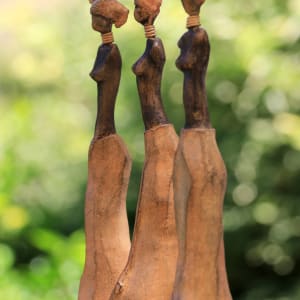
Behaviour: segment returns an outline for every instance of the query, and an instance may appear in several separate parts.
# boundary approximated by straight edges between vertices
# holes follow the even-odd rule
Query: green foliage
[[[87,172],[87,152],[94,126],[96,103],[95,85],[88,77],[101,38],[90,27],[89,5],[87,1],[2,1],[0,13],[1,41],[0,70],[0,137],[0,280],[1,300],[76,299],[78,284],[84,261],[83,209]],[[224,210],[224,219],[228,269],[232,289],[235,300],[295,300],[300,298],[300,204],[300,116],[300,4],[298,0],[234,1],[209,0],[203,8],[201,19],[210,36],[212,49],[207,84],[212,122],[217,130],[218,142],[228,170],[228,186]],[[123,28],[113,31],[123,57],[123,70],[116,111],[117,130],[127,143],[134,162],[128,197],[128,210],[132,227],[144,154],[143,127],[135,81],[131,66],[142,53],[145,45],[142,27],[134,21],[132,12],[134,7],[133,1],[122,1],[132,10],[128,22]],[[185,14],[179,1],[165,1],[156,23],[158,34],[164,41],[167,57],[162,88],[166,109],[178,132],[183,125],[182,90],[182,74],[176,69],[174,62],[179,53],[176,43],[185,30]]]

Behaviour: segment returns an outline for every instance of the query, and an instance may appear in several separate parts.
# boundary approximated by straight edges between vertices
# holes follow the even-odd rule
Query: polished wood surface
[[[146,39],[146,48],[144,53],[133,66],[133,71],[136,75],[143,119],[145,127],[145,159],[141,183],[131,250],[126,267],[122,273],[112,294],[110,300],[163,300],[170,299],[174,283],[178,249],[174,211],[173,176],[174,160],[178,142],[178,137],[173,127],[169,122],[165,113],[160,92],[163,69],[165,62],[165,54],[163,44],[159,38],[154,37]],[[144,25],[152,25],[159,11],[160,1],[136,1],[135,15],[137,20]]]
[[[189,28],[179,41],[180,55],[175,63],[184,75],[183,99],[185,114],[185,125],[181,133],[175,161],[174,174],[174,187],[176,220],[179,243],[179,255],[174,288],[172,300],[193,300],[197,299],[216,300],[232,300],[228,283],[225,262],[222,216],[224,194],[226,189],[226,169],[215,139],[215,130],[211,128],[206,90],[206,74],[209,60],[210,48],[208,36],[205,30],[197,25]],[[197,16],[205,0],[182,0],[185,11],[190,15]]]
[[[137,79],[137,84],[141,105],[142,114],[145,127],[146,130],[158,125],[169,123],[163,106],[161,95],[161,83],[163,68],[165,61],[165,54],[163,44],[159,38],[152,39],[148,39],[145,52],[139,60],[134,64],[133,69]]]
[[[172,180],[175,155],[178,143],[178,138],[172,124],[155,126],[145,132],[145,159],[135,223],[132,245],[127,265],[121,275],[110,299],[111,300],[163,300],[170,299],[175,278],[176,265],[178,248],[174,212],[174,208],[173,185]]]
[[[94,65],[90,75],[97,82],[97,112],[94,136],[90,145],[88,161],[88,179],[85,203],[85,220],[86,254],[84,270],[81,278],[79,292],[79,300],[108,300],[112,290],[126,264],[130,249],[130,239],[126,208],[126,197],[131,167],[131,160],[126,147],[122,140],[116,133],[114,117],[114,109],[119,86],[122,62],[119,50],[116,44],[108,43],[99,47]],[[109,32],[113,23],[120,24],[124,22],[124,14],[127,18],[128,11],[120,4],[115,1],[92,1],[92,27],[103,34]],[[109,3],[113,6],[108,7]]]
[[[181,52],[176,62],[177,67],[184,73],[184,79],[183,98],[185,114],[185,128],[209,128],[211,127],[210,123],[207,100],[206,89],[205,84],[207,67],[209,62],[210,48],[208,37],[206,31],[200,27],[195,27],[188,30],[181,38],[178,43]]]

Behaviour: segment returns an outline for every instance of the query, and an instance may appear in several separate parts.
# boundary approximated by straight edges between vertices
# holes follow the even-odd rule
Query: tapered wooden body
[[[175,155],[178,143],[178,137],[173,127],[169,122],[164,110],[160,90],[163,68],[165,61],[165,54],[163,44],[159,38],[147,39],[146,50],[133,66],[133,70],[136,75],[143,119],[145,127],[145,160],[140,190],[131,250],[126,268],[122,273],[110,299],[111,300],[161,300],[170,299],[174,283],[178,249],[174,210],[173,185],[173,172]]]
[[[217,300],[218,292],[218,257],[222,232],[222,217],[223,199],[226,187],[226,172],[224,164],[215,141],[215,133],[214,129],[193,129],[182,130],[178,149],[175,162],[174,177],[174,187],[176,219],[179,241],[179,255],[173,300],[192,300],[196,299]]]
[[[81,280],[79,298],[81,300],[107,300],[117,280],[127,261],[130,248],[130,243],[128,225],[126,210],[126,196],[128,183],[131,167],[131,160],[124,144],[118,135],[114,134],[98,140],[92,143],[89,154],[89,161],[88,165],[89,169],[87,190],[86,195],[85,220],[86,244],[86,262],[83,275]]]
[[[177,148],[178,138],[172,125],[161,125],[145,131],[145,144],[146,154],[136,217],[132,246],[127,266],[120,277],[117,285],[110,299],[113,300],[119,299],[126,300],[164,300],[169,299],[171,295],[175,277],[178,244],[177,246],[177,240],[175,223],[172,179],[175,153]]]
[[[210,52],[210,46],[206,31],[198,26],[190,27],[181,38],[178,44],[181,52],[176,62],[177,67],[184,73],[183,100],[185,112],[185,129],[182,130],[175,162],[174,177],[174,187],[177,227],[179,243],[179,256],[176,274],[176,280],[172,300],[231,300],[226,271],[222,220],[223,200],[226,187],[226,172],[224,164],[215,140],[215,130],[211,126],[208,109],[205,81]],[[199,13],[203,0],[183,0],[185,10],[191,15]]]
[[[117,280],[126,264],[130,249],[130,240],[126,209],[126,197],[131,167],[131,161],[126,147],[121,138],[116,134],[114,120],[114,108],[120,80],[121,66],[121,58],[118,48],[115,44],[106,44],[99,47],[95,63],[90,75],[96,81],[98,93],[97,99],[98,105],[94,137],[90,146],[88,162],[88,180],[85,205],[86,262],[80,284],[79,295],[79,300],[108,300]]]

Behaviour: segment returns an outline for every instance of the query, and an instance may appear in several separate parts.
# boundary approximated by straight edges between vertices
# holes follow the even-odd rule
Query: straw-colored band
[[[186,27],[188,28],[200,26],[200,19],[199,15],[192,15],[194,16],[189,16],[187,19],[187,23]]]
[[[156,34],[156,31],[154,25],[146,25],[144,26],[145,34],[145,35],[147,39],[151,38],[155,38]]]
[[[103,44],[109,44],[114,42],[113,33],[111,32],[107,32],[109,33],[101,34]]]

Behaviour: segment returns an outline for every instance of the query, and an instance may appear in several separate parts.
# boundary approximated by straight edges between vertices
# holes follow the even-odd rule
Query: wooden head
[[[93,29],[104,34],[111,32],[113,23],[118,28],[125,24],[127,20],[129,11],[128,9],[116,0],[89,0],[91,4],[91,8],[90,10],[92,17],[92,25]]]
[[[203,4],[206,1],[204,0],[182,0],[182,3],[187,14],[191,16],[195,15],[199,15],[200,9]]]

